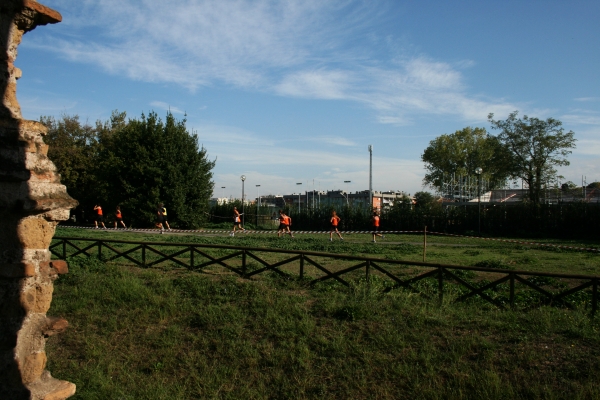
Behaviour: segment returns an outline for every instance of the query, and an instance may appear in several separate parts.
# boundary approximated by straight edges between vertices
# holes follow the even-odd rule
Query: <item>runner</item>
[[[330,241],[333,241],[332,237],[334,232],[337,234],[341,241],[343,238],[338,230],[338,225],[341,218],[337,215],[335,209],[334,211],[333,209],[332,214],[330,221],[331,225],[330,236]]]
[[[102,225],[103,229],[106,229],[106,227],[103,221],[103,214],[102,207],[98,204],[94,206],[94,210],[96,213],[94,221],[95,223],[95,228],[98,229],[98,223],[100,223]]]
[[[171,231],[171,229],[168,222],[167,217],[167,212],[166,208],[165,208],[163,203],[160,203],[159,206],[160,207],[162,208],[163,221],[169,231]]]
[[[284,236],[288,232],[292,238],[294,237],[290,230],[291,220],[291,218],[285,214],[282,210],[279,210],[279,220],[280,222],[278,230],[278,236],[279,238],[283,232]]]
[[[156,212],[155,210],[156,215],[156,219],[155,226],[161,230],[160,234],[164,234],[164,230],[163,223],[164,219],[163,212],[164,209],[161,205],[162,203],[157,206]]]
[[[245,231],[245,230],[241,225],[241,220],[240,216],[243,214],[240,214],[236,207],[234,205],[233,212],[233,229],[231,233],[230,232],[230,236],[234,236],[235,235],[236,227],[243,231]]]
[[[118,223],[119,221],[123,227],[124,228],[126,229],[127,228],[123,221],[122,216],[121,209],[120,211],[120,206],[118,206],[116,207],[115,216],[115,221],[114,226],[116,230],[117,229]]]
[[[376,243],[376,236],[380,236],[383,240],[384,237],[385,236],[379,233],[380,227],[380,218],[377,211],[374,211],[373,214],[373,220],[372,218],[373,224],[373,243]]]

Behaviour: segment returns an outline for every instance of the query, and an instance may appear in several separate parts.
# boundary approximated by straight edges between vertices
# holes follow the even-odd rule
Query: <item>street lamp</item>
[[[348,192],[346,192],[346,197],[345,195],[347,202],[347,207],[349,207]],[[346,181],[343,182],[345,183],[351,183],[351,181],[350,180],[346,180]]]
[[[300,214],[301,211],[301,203],[300,190],[299,188],[298,199],[299,197],[299,201],[298,208]],[[296,183],[296,185],[302,185],[301,181],[300,183]]]
[[[246,176],[244,175],[243,174],[240,178],[242,182],[242,226],[244,226],[245,217],[244,216],[244,183],[246,179]]]
[[[478,200],[478,235],[481,236],[481,199],[480,195],[481,187],[481,180],[482,168],[478,167],[475,170],[475,172],[478,176],[478,184],[477,188]]]
[[[227,187],[222,186],[224,187],[220,187],[223,189],[222,192],[222,196],[224,199],[224,189]]]
[[[259,187],[262,185],[255,185],[257,189],[257,200],[256,217],[256,226],[258,229],[258,216],[259,212],[260,202]]]
[[[373,210],[373,200],[372,179],[372,153],[373,149],[372,145],[368,144],[368,150],[370,154],[369,178],[369,200],[370,212],[374,211]]]

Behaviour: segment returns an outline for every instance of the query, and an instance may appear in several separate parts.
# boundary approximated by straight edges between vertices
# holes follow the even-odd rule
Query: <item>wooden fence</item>
[[[291,273],[281,267],[290,268],[311,285],[332,279],[346,286],[352,285],[343,275],[351,277],[364,277],[368,283],[374,275],[386,282],[386,292],[400,288],[406,289],[430,298],[421,285],[427,281],[441,304],[445,294],[451,291],[455,296],[454,301],[461,302],[477,296],[501,309],[515,308],[518,299],[527,298],[530,302],[524,308],[534,307],[544,304],[556,305],[573,308],[580,304],[589,309],[592,315],[596,313],[598,302],[598,287],[600,276],[550,273],[440,264],[425,262],[398,260],[319,252],[209,244],[151,242],[141,242],[122,240],[106,240],[63,237],[55,237],[50,247],[51,254],[61,259],[79,256],[95,256],[107,262],[125,260],[135,265],[146,268],[169,262],[191,270],[200,271],[210,266],[220,266],[244,278],[249,278],[265,272],[271,271],[287,278]],[[284,257],[275,261],[266,261],[267,256]],[[469,279],[468,274],[478,274],[479,280]],[[312,268],[313,275],[307,274],[307,267]],[[226,255],[210,254],[211,250]],[[325,265],[335,260],[334,267]],[[523,296],[524,291],[530,291],[529,295]],[[413,267],[409,273],[406,267]]]

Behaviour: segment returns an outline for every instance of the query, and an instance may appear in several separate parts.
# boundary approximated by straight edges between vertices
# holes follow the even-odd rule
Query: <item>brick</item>
[[[54,260],[50,262],[50,263],[53,269],[59,274],[67,274],[69,271],[67,262],[63,260]]]

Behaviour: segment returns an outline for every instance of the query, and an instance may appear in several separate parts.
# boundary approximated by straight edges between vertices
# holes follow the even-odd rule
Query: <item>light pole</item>
[[[224,199],[224,189],[227,187],[222,186],[224,187],[220,187],[223,189],[222,192],[222,196]]]
[[[299,188],[298,198],[299,198],[298,211],[300,214],[301,210],[301,203],[300,190]],[[300,183],[296,183],[296,185],[302,185],[301,181]]]
[[[346,197],[345,195],[347,202],[347,208],[349,208],[348,192],[346,192]],[[345,183],[351,183],[351,181],[350,180],[346,180],[346,181],[343,182]]]
[[[244,216],[244,183],[246,179],[246,176],[244,175],[243,174],[240,178],[242,182],[242,226],[244,226],[245,217]]]
[[[369,143],[368,148],[370,155],[369,178],[369,204],[370,208],[371,208],[369,212],[373,212],[373,201],[372,180],[372,153],[373,147]]]
[[[257,189],[257,199],[256,216],[256,226],[258,229],[258,216],[259,212],[260,202],[259,187],[262,185],[255,185]]]
[[[478,235],[481,236],[481,199],[480,194],[481,184],[481,180],[482,168],[478,167],[475,170],[475,172],[478,176],[478,184],[477,188],[478,198]]]

